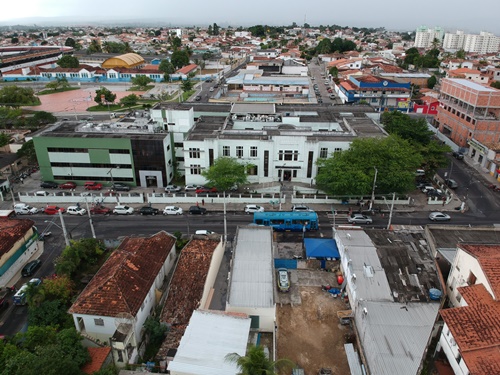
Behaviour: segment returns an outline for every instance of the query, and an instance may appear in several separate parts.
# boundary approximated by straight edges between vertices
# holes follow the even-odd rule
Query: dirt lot
[[[331,368],[334,374],[350,374],[344,347],[345,337],[351,335],[351,327],[340,325],[336,312],[347,309],[344,302],[334,298],[328,293],[322,291],[320,287],[308,286],[299,288],[302,304],[293,306],[289,305],[278,305],[277,319],[278,325],[278,358],[287,358],[293,361],[300,367],[304,369],[306,375],[316,375],[321,367]]]

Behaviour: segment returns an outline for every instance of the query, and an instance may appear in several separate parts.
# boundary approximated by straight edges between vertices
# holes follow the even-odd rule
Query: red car
[[[111,214],[112,210],[109,208],[102,206],[95,206],[90,209],[91,214],[101,214],[106,215]]]
[[[59,189],[75,189],[76,187],[76,183],[69,181],[59,185]]]
[[[62,214],[63,213],[66,211],[64,208],[56,206],[46,206],[43,212],[46,214],[53,215],[58,214],[59,210]]]
[[[102,190],[103,186],[101,183],[91,182],[86,182],[84,185],[84,189],[89,190]]]
[[[196,194],[211,193],[216,193],[217,191],[218,190],[214,187],[211,188],[207,187],[200,187],[195,190]]]

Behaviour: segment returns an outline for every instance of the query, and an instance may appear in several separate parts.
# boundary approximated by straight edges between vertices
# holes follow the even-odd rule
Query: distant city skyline
[[[21,3],[13,2],[5,2],[0,13],[0,26],[16,25],[65,26],[71,25],[80,26],[91,24],[143,24],[163,26],[205,26],[214,22],[222,26],[244,27],[259,24],[267,24],[276,26],[307,23],[314,26],[335,24],[343,26],[368,27],[384,27],[388,30],[413,31],[420,25],[431,27],[439,26],[452,33],[458,29],[470,33],[485,31],[500,35],[500,24],[498,20],[500,5],[496,0],[482,0],[481,6],[462,0],[451,0],[437,1],[423,0],[417,3],[408,3],[392,0],[377,2],[366,0],[359,0],[355,3],[339,3],[328,0],[318,0],[312,3],[295,0],[289,0],[285,3],[260,0],[244,3],[238,1],[220,0],[205,1],[195,0],[184,2],[160,2],[152,0],[143,0],[139,2],[127,0],[102,2],[97,0],[88,0],[84,2],[73,0],[25,0]]]

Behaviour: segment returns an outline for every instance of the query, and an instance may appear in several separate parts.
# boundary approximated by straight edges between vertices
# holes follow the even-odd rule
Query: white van
[[[35,214],[39,212],[38,208],[32,207],[24,203],[19,203],[14,205],[14,210],[16,214]]]

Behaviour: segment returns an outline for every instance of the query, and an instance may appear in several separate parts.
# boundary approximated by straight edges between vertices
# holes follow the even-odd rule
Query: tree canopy
[[[28,105],[33,105],[38,104],[39,100],[34,94],[33,88],[20,87],[13,85],[5,86],[0,89],[0,106],[10,107],[17,108],[21,106]]]
[[[63,68],[78,68],[79,66],[79,61],[77,57],[72,56],[68,55],[65,55],[61,57],[57,62],[58,65]]]
[[[357,139],[352,142],[350,149],[334,153],[334,155],[326,159],[319,159],[317,163],[319,168],[316,180],[317,186],[322,190],[332,195],[366,195],[371,192],[374,180],[375,168],[378,170],[376,191],[383,194],[408,192],[414,188],[414,171],[419,168],[422,163],[422,155],[415,153],[410,143],[394,135],[384,138],[371,138]]]
[[[134,106],[138,103],[139,99],[139,97],[135,94],[130,94],[120,99],[120,104],[126,107],[130,107]]]
[[[135,77],[131,80],[133,85],[138,86],[139,86],[140,89],[148,87],[146,86],[153,81],[152,79],[145,75],[140,75]]]
[[[171,62],[174,67],[174,68],[179,69],[189,64],[189,55],[188,51],[184,50],[177,50],[172,53],[171,60]]]
[[[276,361],[271,361],[266,355],[262,346],[258,345],[252,345],[248,347],[246,355],[242,356],[236,353],[230,353],[226,355],[225,360],[228,362],[236,364],[239,370],[238,375],[277,375],[282,370],[286,370],[290,371],[295,365],[293,362],[287,359],[280,359]]]
[[[209,186],[214,186],[221,191],[228,191],[236,185],[241,185],[247,183],[246,166],[233,158],[227,157],[220,157],[215,160],[212,166],[201,173],[207,180]]]
[[[113,103],[116,99],[116,94],[112,93],[108,88],[102,87],[97,90],[96,91],[96,95],[94,99],[95,102],[101,105],[101,104],[108,103]],[[104,97],[104,101],[103,99],[102,97]]]
[[[37,162],[36,153],[33,140],[31,139],[23,144],[19,150],[16,153],[19,158],[24,157],[26,157],[30,163]]]

